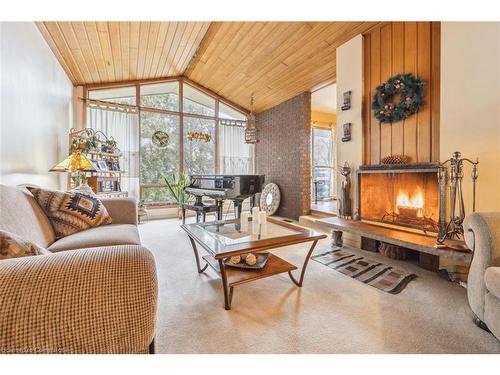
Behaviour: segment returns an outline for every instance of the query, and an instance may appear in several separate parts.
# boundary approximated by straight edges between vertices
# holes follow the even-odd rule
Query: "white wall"
[[[336,51],[337,75],[337,127],[336,125],[337,164],[342,165],[347,161],[351,167],[351,176],[352,186],[351,197],[353,206],[353,215],[356,205],[355,189],[356,181],[356,171],[362,163],[362,92],[363,88],[362,65],[362,36],[360,34],[338,48]],[[346,111],[340,110],[343,103],[343,92],[352,90],[351,109]],[[352,137],[350,142],[342,142],[343,132],[343,124],[348,123],[352,123],[351,131]],[[344,179],[337,170],[337,175],[338,187],[337,192],[340,197],[340,182]]]
[[[63,188],[66,180],[63,174],[51,173],[47,171],[67,155],[68,141],[68,132],[71,123],[72,85],[34,23],[28,22],[0,22],[1,51],[0,66],[1,93],[0,100],[0,183],[8,185],[31,183],[52,188]]]
[[[440,157],[442,161],[450,157],[454,151],[461,151],[464,157],[472,158],[479,157],[479,170],[477,204],[477,211],[500,211],[500,23],[474,22],[443,22],[441,26],[441,103],[440,126]],[[465,170],[464,183],[464,192],[466,199],[466,213],[471,211],[471,197],[470,168]]]

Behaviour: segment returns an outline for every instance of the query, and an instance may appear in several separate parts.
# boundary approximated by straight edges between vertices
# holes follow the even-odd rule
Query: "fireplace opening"
[[[399,166],[363,166],[358,172],[358,211],[361,219],[366,220],[410,227],[426,231],[439,232],[440,210],[439,204],[440,192],[437,169],[432,165],[426,168],[417,168],[413,165],[403,165]]]

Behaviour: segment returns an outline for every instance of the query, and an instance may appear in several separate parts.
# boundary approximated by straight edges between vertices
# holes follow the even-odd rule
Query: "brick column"
[[[263,112],[256,114],[256,124],[260,141],[256,146],[256,174],[266,174],[266,183],[273,182],[279,186],[281,191],[281,203],[277,215],[297,220],[302,215],[307,215],[310,210],[311,184],[311,149],[311,94],[306,92]]]

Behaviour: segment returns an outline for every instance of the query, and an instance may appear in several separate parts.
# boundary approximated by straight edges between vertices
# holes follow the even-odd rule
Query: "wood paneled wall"
[[[408,155],[411,163],[422,162],[431,162],[439,160],[439,100],[440,76],[440,22],[390,22],[382,25],[370,31],[363,35],[363,80],[364,84],[363,103],[363,164],[379,164],[382,158],[389,155],[401,154]],[[412,73],[426,82],[425,88],[424,105],[420,111],[403,121],[391,124],[382,124],[375,118],[371,109],[371,103],[376,87],[392,76],[401,73]]]

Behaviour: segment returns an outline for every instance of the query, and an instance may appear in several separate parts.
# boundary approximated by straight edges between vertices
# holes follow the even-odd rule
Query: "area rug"
[[[396,294],[402,291],[408,284],[412,280],[418,276],[384,264],[379,261],[367,258],[348,251],[344,249],[338,250],[333,250],[313,256],[312,259],[352,278],[388,293]]]

